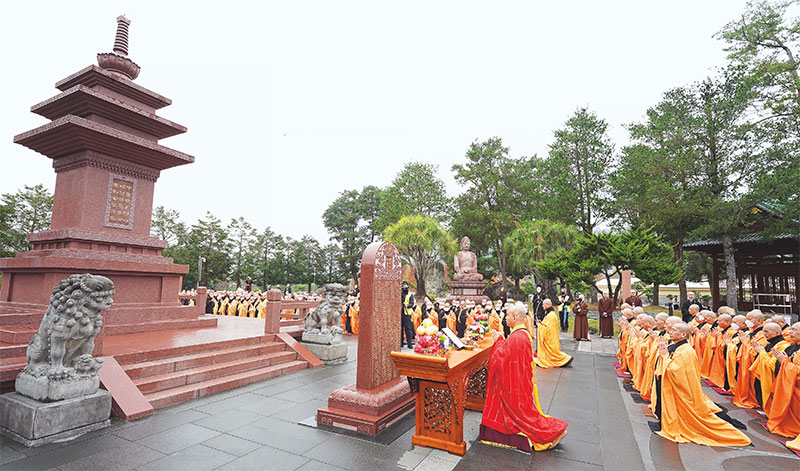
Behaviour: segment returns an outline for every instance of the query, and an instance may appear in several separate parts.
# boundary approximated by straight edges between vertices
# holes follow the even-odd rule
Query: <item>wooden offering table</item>
[[[412,438],[413,445],[438,448],[462,456],[466,453],[466,443],[463,439],[463,425],[464,409],[483,411],[488,377],[488,366],[493,340],[489,337],[479,342],[476,349],[454,350],[444,357],[411,353],[391,352],[391,356],[400,374],[407,377],[416,399],[416,430]]]

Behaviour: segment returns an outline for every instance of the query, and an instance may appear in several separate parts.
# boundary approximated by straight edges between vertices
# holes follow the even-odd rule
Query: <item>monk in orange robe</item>
[[[731,315],[721,308],[719,316],[717,320],[717,329],[711,335],[714,337],[707,339],[705,356],[706,355],[708,362],[708,372],[707,376],[710,382],[716,386],[723,389],[728,390],[729,386],[727,380],[726,362],[728,353],[728,343],[725,338],[731,339],[731,335],[734,331]]]
[[[668,331],[676,324],[682,322],[681,318],[676,316],[669,316],[665,313],[659,313],[656,317],[657,336],[653,341],[647,358],[643,377],[641,383],[640,395],[644,400],[652,402],[653,386],[656,368],[659,356],[658,351],[658,345],[660,342],[669,341]]]
[[[700,370],[701,378],[707,379],[710,372],[711,361],[713,356],[713,345],[715,345],[716,336],[712,335],[716,332],[717,323],[716,316],[711,310],[703,310],[701,313],[703,323],[699,325],[694,337],[694,348],[698,355],[698,359],[700,363]],[[707,351],[707,345],[710,343],[712,347],[711,351]],[[709,353],[708,358],[706,357],[706,353]]]
[[[669,347],[665,341],[659,342],[659,370],[657,374],[661,380],[657,390],[656,409],[661,425],[661,430],[657,433],[665,438],[680,443],[690,442],[711,446],[742,446],[750,444],[750,439],[730,424],[715,415],[714,410],[710,408],[701,389],[698,360],[693,348],[688,342],[687,338],[692,329],[687,323],[676,323],[669,333],[673,342]]]
[[[554,367],[569,367],[573,358],[561,351],[559,336],[560,328],[560,322],[550,299],[545,299],[542,304],[545,314],[544,319],[538,323],[537,348],[536,364],[539,366],[547,368]]]
[[[794,324],[788,329],[792,343],[783,351],[777,351],[773,353],[777,363],[777,375],[774,380],[772,392],[772,402],[765,411],[769,417],[767,428],[770,432],[787,437],[798,437],[794,440],[786,444],[789,448],[800,450],[800,322]]]
[[[655,319],[647,315],[639,321],[642,328],[638,342],[638,347],[636,367],[632,375],[634,389],[640,392],[643,390],[646,379],[646,372],[648,363],[656,340],[658,336],[658,332],[654,330],[656,326]]]
[[[760,407],[755,387],[756,378],[751,373],[749,369],[756,355],[756,353],[752,346],[752,339],[763,346],[767,343],[763,331],[764,317],[760,310],[754,310],[748,313],[746,319],[751,330],[748,334],[740,332],[740,346],[737,359],[739,367],[738,370],[737,387],[733,390],[734,394],[733,403],[738,406],[744,408],[756,408]]]
[[[489,314],[488,325],[489,329],[497,331],[502,333],[502,319],[499,313],[499,310],[495,310],[490,307],[487,311]]]
[[[621,309],[622,316],[618,321],[620,328],[619,344],[617,357],[620,361],[621,365],[617,370],[624,371],[628,370],[627,359],[627,349],[629,332],[629,327],[635,326],[635,317],[632,309],[628,308]]]
[[[752,341],[752,348],[756,352],[756,356],[749,369],[754,378],[754,386],[757,399],[762,408],[766,411],[771,403],[770,397],[777,363],[775,355],[776,351],[784,351],[790,344],[784,340],[780,326],[773,322],[767,322],[764,326],[763,330],[766,340],[766,345],[762,345],[754,340]]]
[[[524,452],[541,451],[555,447],[566,434],[567,425],[565,421],[540,413],[534,400],[532,340],[524,325],[524,321],[527,316],[524,305],[515,304],[510,307],[506,315],[506,322],[511,330],[509,337],[504,339],[495,331],[491,331],[495,340],[490,359],[485,403],[480,427],[479,440],[487,444],[516,448]]]
[[[422,322],[422,315],[423,303],[419,303],[414,310],[411,316],[411,318],[415,333]]]

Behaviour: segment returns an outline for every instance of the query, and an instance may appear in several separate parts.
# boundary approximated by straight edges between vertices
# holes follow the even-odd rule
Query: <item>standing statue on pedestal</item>
[[[99,388],[99,370],[102,365],[102,359],[93,358],[94,340],[102,325],[101,312],[109,307],[113,301],[110,296],[115,293],[113,282],[106,277],[88,274],[73,275],[62,281],[53,289],[48,308],[35,335],[30,340],[26,355],[28,364],[16,378],[15,388],[18,393],[42,401],[54,401],[94,394]]]
[[[477,257],[475,253],[470,251],[470,239],[466,236],[461,239],[460,246],[460,251],[454,256],[454,266],[455,272],[454,279],[458,281],[483,281],[483,275],[477,272]]]

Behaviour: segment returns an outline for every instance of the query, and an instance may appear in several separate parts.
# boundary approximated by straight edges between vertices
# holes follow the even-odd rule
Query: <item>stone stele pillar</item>
[[[317,413],[318,426],[344,429],[370,435],[376,435],[414,409],[414,396],[405,377],[400,376],[390,356],[390,351],[400,351],[401,295],[402,263],[396,247],[388,242],[376,242],[369,245],[363,255],[361,263],[357,380],[355,384],[335,390],[330,394],[327,406],[319,409]]]

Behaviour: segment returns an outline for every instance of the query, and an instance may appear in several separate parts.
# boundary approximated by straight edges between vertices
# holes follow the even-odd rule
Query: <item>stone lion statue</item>
[[[94,340],[103,325],[100,313],[111,305],[114,292],[113,282],[106,277],[88,274],[79,274],[63,280],[53,289],[48,308],[35,335],[30,340],[26,355],[28,364],[18,376],[15,384],[17,392],[38,400],[60,400],[95,393],[99,386],[99,370],[102,365],[102,359],[93,358]]]
[[[324,285],[324,291],[323,298],[318,307],[308,313],[304,318],[303,322],[306,333],[332,334],[340,336],[343,330],[340,326],[340,321],[342,313],[342,308],[347,296],[347,288],[340,284],[332,283]]]

